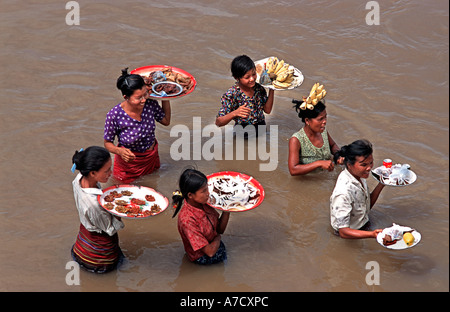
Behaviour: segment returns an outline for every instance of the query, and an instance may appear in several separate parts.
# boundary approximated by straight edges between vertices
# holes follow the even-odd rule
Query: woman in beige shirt
[[[346,169],[340,173],[330,199],[330,207],[331,225],[341,238],[375,238],[382,229],[377,229],[371,231],[367,230],[368,226],[369,218],[368,214],[375,203],[384,187],[380,182],[370,194],[365,179],[369,176],[373,165],[373,149],[371,143],[366,140],[358,140],[348,145],[343,147],[336,153],[334,157],[343,157]]]

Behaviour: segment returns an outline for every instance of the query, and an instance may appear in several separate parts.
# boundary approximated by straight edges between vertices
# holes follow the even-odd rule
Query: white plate
[[[378,234],[376,239],[379,244],[386,248],[398,250],[410,248],[416,245],[420,242],[421,238],[421,234],[418,231],[414,230],[410,233],[414,236],[415,239],[412,245],[408,246],[403,239],[398,240],[397,242],[391,245],[385,246],[383,243],[383,239],[385,234],[384,231]]]
[[[169,81],[163,81],[155,83],[152,86],[152,90],[155,94],[160,95],[161,93],[155,90],[158,85],[165,84],[170,84],[175,85],[178,89],[178,91],[170,94],[167,94],[166,97],[171,97],[178,96],[183,91],[183,87],[179,84],[175,82]]]
[[[143,186],[131,185],[118,185],[109,187],[103,190],[103,194],[98,196],[98,201],[101,206],[110,213],[117,216],[125,218],[134,219],[141,219],[150,217],[161,213],[168,207],[169,203],[168,199],[164,196],[158,192],[151,188]],[[105,197],[115,191],[119,193],[123,191],[131,191],[133,195],[127,196],[123,195],[123,196],[114,200],[123,200],[130,204],[132,198],[140,199],[145,201],[145,205],[139,205],[142,212],[146,211],[150,211],[153,204],[157,204],[160,208],[159,212],[148,215],[129,215],[125,213],[121,213],[115,210],[117,205],[115,203],[113,208],[108,210],[105,206],[108,202],[105,201]],[[145,198],[146,195],[152,195],[155,199],[155,201],[147,201]]]
[[[262,86],[273,90],[280,91],[287,90],[291,90],[298,87],[303,83],[304,79],[304,77],[300,70],[292,65],[290,65],[289,68],[294,70],[294,79],[290,87],[286,88],[278,88],[271,84],[267,85],[262,85]],[[255,62],[255,66],[259,64],[263,65],[268,61],[270,57],[269,57],[262,59]],[[257,73],[257,81],[259,84],[260,77],[259,73],[258,75]]]

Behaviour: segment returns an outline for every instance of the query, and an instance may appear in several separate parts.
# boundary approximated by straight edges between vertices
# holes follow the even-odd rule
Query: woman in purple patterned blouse
[[[167,127],[170,123],[171,113],[170,102],[162,100],[162,108],[156,100],[150,100],[148,96],[148,91],[143,79],[140,75],[128,74],[128,68],[122,70],[122,74],[117,81],[117,88],[121,90],[124,100],[112,108],[107,114],[104,129],[104,146],[111,153],[115,154],[114,161],[114,177],[124,183],[128,183],[133,181],[139,177],[150,173],[159,168],[160,164],[158,150],[158,145],[155,135],[156,121]],[[113,143],[116,137],[118,138],[117,146]]]
[[[274,96],[274,91],[270,88],[268,96],[265,88],[255,81],[257,77],[255,63],[246,55],[235,57],[231,64],[231,70],[233,77],[237,80],[235,85],[228,89],[221,99],[221,106],[216,119],[216,125],[220,127],[226,125],[233,119],[236,125],[240,125],[244,126],[251,125],[265,125],[265,117],[263,113],[270,114],[273,108]]]

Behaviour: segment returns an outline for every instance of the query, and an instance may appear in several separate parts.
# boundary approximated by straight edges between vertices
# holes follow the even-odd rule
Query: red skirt
[[[140,177],[151,173],[160,167],[160,160],[158,150],[158,143],[156,140],[153,149],[142,153],[138,152],[132,152],[136,155],[136,159],[130,162],[125,162],[119,155],[115,155],[114,160],[114,165],[113,174],[115,178],[125,184],[129,183],[135,180]]]
[[[72,248],[72,254],[75,260],[82,266],[88,270],[99,273],[107,272],[115,268],[120,260],[122,254],[118,242],[118,235],[116,232],[112,237],[105,233],[90,232],[80,223],[80,229],[75,243]]]

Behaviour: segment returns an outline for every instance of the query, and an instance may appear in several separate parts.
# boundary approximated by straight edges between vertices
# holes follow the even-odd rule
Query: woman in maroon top
[[[186,253],[190,261],[200,264],[210,264],[222,262],[227,258],[225,246],[221,240],[221,236],[224,232],[228,223],[230,212],[224,212],[219,216],[218,212],[206,204],[209,198],[209,192],[207,182],[207,177],[202,173],[194,169],[186,169],[181,175],[179,183],[180,191],[174,192],[173,199],[174,206],[176,209],[173,216],[174,217],[180,212],[178,218],[178,230],[181,236]]]

